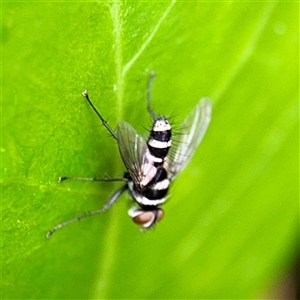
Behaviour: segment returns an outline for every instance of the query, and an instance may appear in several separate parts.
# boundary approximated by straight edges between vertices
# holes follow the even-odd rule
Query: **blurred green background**
[[[299,51],[298,41],[299,3],[269,2],[177,2],[172,0],[160,2],[43,2],[2,2],[2,178],[2,299],[181,298],[247,299],[261,297],[288,274],[295,263],[298,250],[298,187]],[[132,200],[125,195],[105,214],[76,223],[58,232],[48,241],[45,237],[46,232],[56,224],[86,211],[100,208],[120,184],[113,183],[73,182],[56,183],[61,175],[92,176],[122,176],[124,168],[114,141],[107,133],[81,95],[87,88],[94,103],[114,128],[119,120],[125,120],[146,136],[151,122],[146,110],[146,82],[151,69],[157,72],[153,94],[153,105],[156,112],[171,116],[175,128],[203,96],[211,97],[213,104],[213,118],[205,137],[190,164],[173,184],[169,202],[164,207],[167,216],[152,232],[141,233],[126,214]]]

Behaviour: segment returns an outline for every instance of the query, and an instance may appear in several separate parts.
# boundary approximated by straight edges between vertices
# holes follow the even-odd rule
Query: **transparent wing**
[[[210,100],[207,98],[202,98],[198,103],[194,109],[193,109],[180,126],[178,131],[179,133],[177,137],[170,149],[170,152],[166,160],[165,165],[166,169],[169,173],[169,179],[172,180],[176,177],[179,172],[183,170],[188,163],[196,149],[200,143],[206,131],[210,121],[212,108]]]
[[[120,152],[123,161],[133,181],[137,184],[144,185],[148,183],[144,181],[148,178],[152,178],[155,174],[156,170],[152,163],[149,163],[148,158],[147,160],[148,148],[146,143],[144,140],[136,131],[131,125],[123,121],[118,124],[116,132],[118,139],[119,152]]]

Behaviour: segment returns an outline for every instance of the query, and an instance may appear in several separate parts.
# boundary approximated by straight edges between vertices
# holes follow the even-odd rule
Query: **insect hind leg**
[[[153,82],[156,76],[156,74],[153,70],[150,74],[148,82],[147,91],[147,109],[153,120],[157,120],[158,118],[158,117],[152,109],[151,107],[152,89]]]
[[[108,124],[98,111],[91,101],[89,97],[88,92],[86,89],[82,94],[85,98],[89,104],[95,112],[101,121],[102,123],[110,133],[117,141],[119,139],[114,131]]]

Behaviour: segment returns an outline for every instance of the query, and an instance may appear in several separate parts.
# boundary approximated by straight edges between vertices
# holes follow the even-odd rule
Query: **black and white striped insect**
[[[59,182],[63,181],[67,179],[97,181],[122,181],[126,183],[113,194],[103,208],[83,214],[57,225],[47,233],[47,239],[57,230],[69,224],[81,219],[104,212],[111,207],[114,202],[127,190],[128,190],[136,205],[128,211],[134,222],[141,226],[141,229],[150,229],[159,221],[163,218],[164,212],[161,207],[166,201],[169,188],[171,183],[181,171],[185,168],[203,137],[209,124],[211,117],[211,103],[209,99],[205,98],[201,99],[179,127],[176,142],[172,141],[172,128],[167,118],[163,116],[159,116],[155,114],[151,107],[151,93],[152,85],[155,75],[152,71],[148,84],[147,95],[147,109],[153,121],[152,127],[147,141],[140,135],[136,131],[131,125],[123,121],[119,123],[115,131],[110,127],[92,103],[86,90],[82,93],[99,118],[101,122],[117,142],[121,156],[127,171],[122,178],[97,178],[75,177],[60,177]]]

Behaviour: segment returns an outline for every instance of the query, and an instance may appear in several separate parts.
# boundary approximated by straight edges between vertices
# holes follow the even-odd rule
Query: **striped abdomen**
[[[156,164],[162,164],[164,161],[164,159],[167,155],[172,142],[171,137],[172,139],[172,134],[171,127],[167,119],[162,117],[163,118],[158,118],[154,123],[151,130],[149,138],[147,142],[148,147],[153,160]]]

